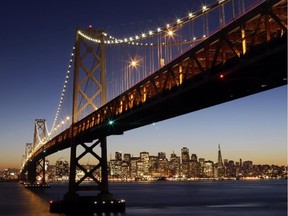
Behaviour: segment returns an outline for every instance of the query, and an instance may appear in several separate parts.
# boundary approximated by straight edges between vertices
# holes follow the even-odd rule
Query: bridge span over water
[[[34,142],[33,149],[24,161],[22,169],[22,177],[27,179],[31,183],[36,181],[37,175],[45,176],[45,157],[63,149],[71,148],[69,188],[66,199],[73,197],[77,191],[86,190],[100,190],[101,199],[112,199],[108,189],[107,158],[106,136],[121,134],[129,130],[205,108],[267,90],[287,84],[287,2],[282,0],[266,0],[242,9],[242,13],[238,16],[234,16],[230,22],[222,22],[219,27],[211,33],[208,32],[208,15],[219,11],[219,18],[223,21],[225,8],[230,8],[229,3],[234,7],[233,1],[218,1],[196,13],[192,14],[160,29],[127,39],[121,39],[109,36],[102,31],[90,28],[77,30],[74,54],[73,94],[72,123],[60,133],[50,136],[46,133],[45,120],[35,120],[35,126],[34,141],[40,137],[45,139],[44,143],[37,147]],[[107,69],[109,65],[109,60],[106,55],[107,47],[115,46],[140,47],[149,46],[169,55],[174,53],[173,46],[179,49],[180,43],[186,50],[180,52],[163,64],[165,58],[159,58],[161,64],[156,71],[145,76],[140,74],[135,78],[127,73],[125,78],[136,81],[131,85],[126,81],[127,89],[108,101],[106,89]],[[204,17],[203,28],[204,33],[202,37],[189,40],[178,41],[173,43],[167,39],[180,29],[200,17]],[[92,155],[99,163],[91,170],[87,170],[79,164],[79,160],[87,154]],[[93,93],[88,94],[81,85],[90,79],[99,86]],[[157,37],[156,41],[161,40],[161,35],[165,35],[165,43],[146,43],[141,41]],[[76,169],[81,169],[86,174],[80,180],[76,181]],[[81,183],[87,178],[92,179],[96,185],[87,187]],[[89,106],[94,110],[84,117],[80,117],[81,112]],[[96,146],[101,148],[101,155],[96,154],[94,150]],[[128,66],[137,70],[137,60]],[[101,169],[101,176],[95,176],[94,171]],[[76,147],[82,146],[84,150],[79,154]],[[86,62],[93,62],[90,70],[86,65]],[[80,96],[84,98],[86,102],[80,105]],[[158,59],[151,53],[150,59]],[[100,106],[95,103],[95,97],[99,102]],[[146,67],[152,68],[152,63]],[[45,178],[41,179],[45,184]]]

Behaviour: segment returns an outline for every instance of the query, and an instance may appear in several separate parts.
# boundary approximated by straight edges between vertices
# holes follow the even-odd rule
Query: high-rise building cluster
[[[255,178],[253,177],[262,178],[287,178],[287,166],[283,166],[281,167],[273,165],[253,165],[252,161],[244,161],[240,160],[236,162],[232,161],[234,160],[222,159],[221,149],[219,144],[218,149],[218,158],[216,162],[202,158],[198,158],[196,154],[192,153],[190,156],[189,150],[186,146],[181,149],[181,156],[178,156],[173,152],[168,159],[165,152],[159,152],[157,156],[149,155],[149,152],[140,152],[139,157],[134,157],[127,153],[123,154],[120,152],[115,152],[115,159],[112,159],[108,162],[109,168],[110,179],[140,179],[145,180],[161,178],[187,179],[200,178]]]
[[[18,179],[19,169],[9,169],[7,168],[1,171],[0,172],[0,182],[3,181],[17,181]]]
[[[240,159],[236,162],[226,159],[223,160],[220,145],[218,147],[218,156],[216,162],[202,158],[193,153],[190,155],[189,150],[186,146],[181,149],[181,155],[179,156],[173,151],[168,159],[165,152],[159,152],[158,155],[150,155],[149,152],[144,151],[139,153],[139,156],[135,157],[128,153],[115,152],[115,159],[108,160],[109,178],[111,180],[150,180],[170,178],[174,180],[205,179],[203,178],[215,179],[260,178],[287,178],[287,165],[283,166],[271,165],[254,165],[252,161],[243,161]],[[48,160],[45,161],[46,181],[65,181],[69,180],[69,162],[61,158],[56,161],[55,165],[51,165]],[[18,169],[6,169],[0,172],[0,181],[11,181],[18,179],[19,171]],[[76,171],[76,179],[81,179],[84,175],[84,171],[78,168]],[[92,170],[96,166],[93,164],[80,165],[87,170]],[[101,169],[96,169],[93,174],[97,179],[101,178]]]

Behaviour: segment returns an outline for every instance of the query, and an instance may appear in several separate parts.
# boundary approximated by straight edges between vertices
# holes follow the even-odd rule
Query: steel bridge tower
[[[48,186],[45,179],[46,174],[45,165],[45,157],[43,157],[38,160],[36,160],[33,158],[30,159],[28,167],[28,179],[29,185],[26,186],[28,187],[33,187],[34,184],[40,185],[46,187]],[[33,143],[27,143],[26,146],[25,155],[26,153],[26,158],[28,157],[30,153],[37,149],[38,145],[41,145],[41,143],[45,143],[47,141],[48,137],[46,121],[45,119],[35,119],[34,126],[34,136]],[[45,149],[42,150],[45,151]]]
[[[80,136],[78,132],[83,129],[78,123],[83,118],[101,107],[107,102],[106,85],[106,72],[105,35],[103,31],[90,28],[87,30],[77,30],[75,44],[73,92],[72,122],[71,129],[71,142],[69,184],[68,191],[64,196],[63,200],[50,203],[50,212],[113,212],[121,212],[125,211],[125,200],[117,200],[113,198],[113,194],[109,192],[108,183],[107,150],[107,133],[93,134],[93,138],[84,133]],[[81,160],[88,155],[90,161],[92,156],[94,165],[85,166]],[[90,191],[88,196],[77,193],[80,191]],[[76,175],[76,170],[80,170],[84,175],[80,177]],[[100,148],[100,153],[97,154],[95,147]],[[86,180],[90,180],[89,184],[82,184]]]
[[[89,41],[77,31],[75,47],[74,80],[73,88],[72,135],[70,161],[69,192],[65,195],[64,199],[78,199],[79,195],[76,193],[77,191],[94,190],[101,190],[97,197],[102,200],[110,200],[114,197],[109,193],[108,186],[107,151],[107,143],[106,136],[99,135],[97,140],[86,140],[85,137],[81,139],[77,139],[73,137],[74,133],[77,129],[74,124],[79,121],[83,113],[96,110],[107,102],[106,87],[106,60],[104,38],[105,36],[102,30],[94,30],[90,28],[87,30],[80,30],[98,42],[93,42]],[[88,153],[91,158],[91,156],[99,162],[93,167],[87,168],[79,163]],[[76,179],[76,170],[79,169],[84,172],[84,176],[79,180]],[[94,186],[81,185],[82,182],[87,179],[93,180]],[[100,146],[101,150],[101,156],[94,151],[95,146]],[[95,89],[89,93],[89,86]],[[97,171],[101,172],[101,176],[97,175]],[[79,153],[79,148],[76,147],[80,147],[83,151]]]

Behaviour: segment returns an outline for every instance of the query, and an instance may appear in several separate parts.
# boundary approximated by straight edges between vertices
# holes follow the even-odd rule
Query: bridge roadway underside
[[[74,139],[79,143],[91,142],[102,137],[119,134],[123,134],[126,131],[178,116],[230,101],[274,88],[287,85],[287,34],[283,37],[279,38],[254,48],[248,53],[240,58],[231,59],[223,65],[219,65],[204,73],[199,74],[177,86],[150,99],[145,102],[123,112],[117,116],[113,116],[114,125],[103,124],[97,125],[80,133]],[[48,147],[45,152],[41,152],[33,157],[36,161],[44,157],[71,146],[71,133],[68,137]],[[69,134],[67,131],[72,130],[68,129],[61,134]],[[218,75],[223,74],[223,79]]]
[[[288,84],[287,83],[287,36],[274,41],[269,44],[262,45],[252,50],[249,54],[228,62],[226,64],[207,72],[198,75],[179,86],[172,89],[151,100],[139,105],[132,110],[122,114],[115,118],[115,124],[112,126],[100,126],[92,129],[81,135],[79,141],[92,140],[96,138],[101,134],[109,135],[116,134],[120,134],[128,130],[144,126],[156,122],[164,120],[195,111],[233,100]],[[219,78],[219,74],[224,74],[223,78]]]

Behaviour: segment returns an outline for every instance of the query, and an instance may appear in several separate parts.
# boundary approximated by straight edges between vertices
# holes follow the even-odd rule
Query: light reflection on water
[[[89,214],[95,216],[116,216],[177,215],[191,215],[200,216],[204,215],[223,216],[230,215],[241,216],[245,215],[262,216],[270,215],[287,216],[287,181],[283,180],[269,181],[264,180],[260,181],[204,181],[182,182],[144,182],[122,183],[110,183],[110,190],[114,195],[118,199],[122,198],[126,200],[126,213],[94,214]],[[38,190],[33,193],[17,183],[1,183],[0,186],[1,195],[0,200],[0,215],[35,215],[41,211],[41,215],[60,215],[58,214],[49,214],[49,200],[61,200],[67,191],[67,183],[53,183],[50,189]],[[8,194],[9,190],[14,196]],[[3,194],[7,194],[4,199]],[[21,214],[16,213],[23,212]]]

